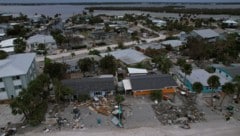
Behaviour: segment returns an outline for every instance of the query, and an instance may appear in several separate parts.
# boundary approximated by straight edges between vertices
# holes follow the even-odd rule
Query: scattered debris
[[[192,123],[204,120],[204,113],[199,111],[195,106],[193,98],[194,96],[189,95],[186,97],[181,95],[177,95],[182,99],[183,103],[183,105],[182,106],[178,106],[174,105],[170,102],[166,101],[160,102],[162,103],[152,105],[153,108],[159,121],[164,125],[180,124],[183,125],[187,123]]]

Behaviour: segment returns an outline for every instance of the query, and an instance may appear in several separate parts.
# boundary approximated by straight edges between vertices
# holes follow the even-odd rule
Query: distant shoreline
[[[45,3],[47,2],[39,3],[14,3],[8,2],[10,3],[0,3],[0,5],[15,5],[24,6],[24,5],[28,6],[32,6],[47,5],[115,5],[119,4],[126,5],[130,4],[132,5],[143,4],[156,5],[154,4],[165,5],[186,5],[184,4],[191,5],[228,5],[235,4],[240,5],[240,2],[218,2],[220,3],[212,2],[74,2],[66,3],[68,2],[60,3]]]

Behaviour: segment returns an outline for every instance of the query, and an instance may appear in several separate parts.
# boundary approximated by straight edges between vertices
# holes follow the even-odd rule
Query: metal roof
[[[145,69],[135,68],[127,68],[130,75],[131,74],[146,74],[149,72]]]
[[[163,41],[162,44],[165,45],[169,45],[174,48],[177,47],[184,45],[183,44],[181,40],[166,40],[168,41]]]
[[[74,79],[70,79],[62,80],[62,83],[73,90],[76,95],[83,94],[88,94],[92,91],[110,91],[115,90],[114,79],[113,77],[102,78],[98,78],[94,77],[95,78],[90,78]]]
[[[111,55],[115,57],[116,59],[120,60],[126,64],[130,64],[129,65],[138,63],[150,58],[144,55],[144,54],[133,49],[126,49],[122,50],[119,50],[107,53],[104,53],[100,55],[102,56]]]
[[[220,35],[211,29],[203,29],[201,30],[193,30],[194,32],[203,38],[212,38],[217,37]]]
[[[31,44],[38,43],[39,44],[40,43],[44,43],[42,44],[47,43],[55,43],[55,42],[54,38],[50,35],[42,35],[38,34],[33,36],[32,36],[28,38],[27,43],[27,44]]]
[[[192,84],[196,83],[194,82],[199,82],[204,86],[208,86],[207,79],[208,81],[208,78],[214,75],[218,76],[219,78],[220,84],[223,85],[227,82],[228,82],[230,81],[226,78],[222,76],[217,74],[218,73],[209,73],[203,69],[193,69],[191,74],[186,76],[187,80]],[[185,75],[180,69],[179,73],[184,77]]]
[[[167,87],[177,86],[177,84],[173,78],[170,75],[164,74],[160,75],[150,75],[136,76],[130,77],[130,80],[133,91],[148,90],[152,90],[161,89]]]
[[[0,77],[7,77],[19,75],[23,75],[27,73],[31,65],[35,58],[36,54],[34,53],[23,53],[25,54],[21,54],[11,55],[6,58],[7,59],[0,60]]]
[[[213,65],[214,68],[220,69],[220,70],[225,72],[231,76],[233,78],[237,76],[240,76],[240,66],[238,65],[225,66],[223,65]]]

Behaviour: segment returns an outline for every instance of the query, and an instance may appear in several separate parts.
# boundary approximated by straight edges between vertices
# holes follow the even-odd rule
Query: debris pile
[[[183,105],[181,106],[176,106],[172,104],[172,103],[168,101],[164,101],[158,104],[152,105],[153,108],[159,121],[164,125],[169,125],[180,124],[182,125],[187,123],[191,123],[198,122],[204,120],[204,113],[199,111],[195,106],[194,102],[192,98],[194,97],[190,96],[186,96],[188,97],[183,96],[179,96],[182,100],[183,101]]]
[[[112,108],[115,103],[113,98],[109,97],[109,98],[102,97],[100,98],[96,101],[93,101],[91,105],[90,107],[89,105],[89,109],[93,111],[95,111],[103,115],[107,116],[111,115],[111,113],[113,109],[114,108]]]

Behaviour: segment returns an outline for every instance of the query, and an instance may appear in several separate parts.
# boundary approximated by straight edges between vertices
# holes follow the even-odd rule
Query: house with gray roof
[[[145,61],[149,61],[151,58],[147,56],[146,56],[142,53],[133,49],[125,49],[121,50],[118,50],[107,53],[105,53],[99,54],[103,57],[107,55],[111,55],[115,57],[118,61],[119,60],[128,65],[132,65]]]
[[[235,65],[233,64],[229,66],[219,65],[213,64],[212,66],[215,70],[215,72],[231,81],[237,76],[240,76],[240,63],[239,65]]]
[[[177,87],[177,84],[173,78],[169,75],[165,74],[160,74],[162,75],[146,75],[130,76],[129,79],[124,79],[123,82],[123,86],[126,92],[127,91],[131,91],[134,96],[145,95],[149,95],[152,91],[156,90],[160,90],[164,92],[162,93],[167,93],[167,91],[172,90],[175,92],[174,88]]]
[[[6,58],[2,60],[0,60],[0,100],[10,99],[16,97],[23,88],[27,88],[28,84],[31,80],[35,79],[37,75],[37,69],[35,59],[36,54],[34,53],[24,53],[26,54],[21,54],[11,55]]]
[[[74,98],[78,98],[81,95],[88,95],[91,97],[97,96],[98,97],[105,96],[115,91],[115,87],[114,78],[113,76],[109,77],[110,76],[104,77],[104,76],[102,77],[92,77],[88,78],[74,79],[70,79],[62,80],[62,83],[66,86],[72,89],[74,94]]]
[[[33,36],[32,36],[27,39],[27,46],[29,51],[34,51],[38,50],[38,48],[39,44],[43,44],[45,47],[45,48],[48,52],[49,53],[53,52],[56,48],[57,50],[57,45],[55,39],[50,35],[45,35],[37,34]]]
[[[202,38],[200,39],[207,40],[209,42],[215,42],[220,35],[216,32],[211,29],[202,29],[198,30],[193,30],[191,34],[193,37]]]

